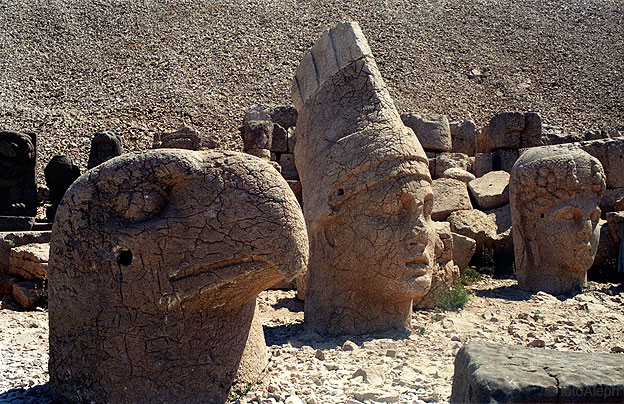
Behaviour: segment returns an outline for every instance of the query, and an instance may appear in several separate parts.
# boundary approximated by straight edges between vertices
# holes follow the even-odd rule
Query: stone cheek
[[[304,270],[307,260],[307,239],[302,216],[295,198],[277,172],[256,158],[233,152],[168,150],[125,156],[102,165],[84,175],[71,186],[59,208],[51,242],[50,282],[50,370],[51,384],[56,396],[66,401],[75,402],[225,402],[228,390],[234,380],[251,381],[262,370],[267,358],[261,326],[255,312],[255,298],[258,293],[283,278],[291,279]]]

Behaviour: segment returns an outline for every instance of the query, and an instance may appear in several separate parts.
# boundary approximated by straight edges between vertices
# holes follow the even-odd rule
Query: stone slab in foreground
[[[576,352],[562,352],[554,350],[497,344],[479,341],[475,341],[463,346],[456,356],[451,398],[450,403],[620,403],[624,401],[624,354],[603,354]]]

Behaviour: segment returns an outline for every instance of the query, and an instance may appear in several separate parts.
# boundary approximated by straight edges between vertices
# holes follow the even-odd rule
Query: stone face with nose
[[[107,162],[84,174],[69,189],[59,207],[52,235],[49,274],[50,348],[50,383],[55,396],[62,402],[131,403],[184,403],[225,402],[232,382],[253,382],[264,368],[268,359],[261,324],[256,312],[256,294],[284,278],[290,280],[305,270],[308,254],[308,244],[303,217],[297,202],[286,182],[267,162],[242,153],[219,151],[158,150],[137,154],[129,154]]]
[[[302,184],[305,216],[310,240],[310,258],[305,303],[305,323],[309,329],[322,334],[363,334],[393,328],[407,328],[410,322],[413,299],[423,296],[430,288],[432,273],[435,269],[434,232],[431,219],[432,191],[427,157],[413,131],[404,126],[385,85],[364,36],[356,23],[343,23],[325,32],[313,47],[304,55],[292,85],[293,102],[298,110],[296,133],[295,160]]]
[[[571,292],[586,285],[587,271],[591,266],[597,251],[600,232],[598,224],[600,217],[599,200],[605,188],[605,174],[599,161],[584,151],[542,147],[537,147],[525,152],[514,165],[510,180],[510,196],[516,269],[519,286],[527,290],[548,292],[554,294]]]

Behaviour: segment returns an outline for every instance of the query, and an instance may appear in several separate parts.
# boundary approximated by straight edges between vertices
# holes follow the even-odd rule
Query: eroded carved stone
[[[0,216],[35,216],[37,203],[35,177],[36,149],[36,138],[35,134],[10,131],[0,131]],[[12,230],[8,228],[3,230]]]
[[[513,167],[510,182],[510,196],[516,269],[519,286],[524,289],[535,291],[541,290],[553,294],[568,292],[586,285],[586,272],[592,264],[598,247],[600,210],[598,204],[605,189],[605,174],[599,161],[585,152],[578,150],[566,150],[547,147],[530,149],[523,154]]]
[[[88,403],[221,403],[226,401],[229,388],[235,379],[244,383],[256,380],[268,360],[261,324],[256,311],[256,294],[283,279],[291,280],[305,269],[308,247],[302,213],[285,180],[267,163],[242,153],[221,151],[193,151],[166,149],[122,156],[85,173],[68,190],[58,210],[52,234],[49,271],[50,382],[56,398],[63,402]]]
[[[106,129],[95,134],[92,140],[89,157],[87,165],[88,169],[95,167],[112,158],[121,155],[123,152],[123,146],[121,137],[114,129]]]
[[[192,150],[199,150],[201,146],[201,137],[194,129],[184,126],[173,132],[163,133],[155,133],[152,146],[154,149],[159,148],[176,148]]]
[[[303,188],[304,214],[308,228],[311,252],[306,291],[305,322],[310,329],[323,334],[362,334],[394,327],[408,327],[413,300],[426,294],[430,287],[435,258],[434,243],[435,231],[431,222],[432,200],[431,180],[427,165],[427,158],[413,131],[404,126],[378,70],[367,43],[357,23],[343,23],[325,32],[317,43],[305,54],[296,74],[292,91],[293,100],[299,112],[297,123],[295,157]]]
[[[80,175],[80,168],[76,165],[66,156],[54,156],[45,168],[44,172],[46,183],[50,192],[50,200],[51,206],[48,207],[46,211],[46,216],[49,222],[53,221],[58,206],[64,194],[69,187]]]

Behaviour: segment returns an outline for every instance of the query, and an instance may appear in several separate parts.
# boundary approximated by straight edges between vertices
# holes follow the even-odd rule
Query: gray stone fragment
[[[463,182],[468,183],[476,178],[473,174],[467,171],[460,168],[455,167],[447,169],[443,172],[441,178],[450,178],[458,180]]]
[[[0,232],[0,274],[5,274],[9,266],[10,252],[12,248],[32,243],[49,243],[51,231],[22,231],[18,232]]]
[[[163,133],[157,133],[154,135],[153,146],[154,149],[159,148],[175,148],[191,150],[199,150],[201,146],[201,137],[196,131],[191,128],[184,126],[173,132]]]
[[[509,191],[508,189],[510,174],[504,171],[493,171],[473,180],[468,183],[468,188],[479,209],[483,210],[487,210],[499,207],[509,202]]]
[[[462,347],[456,355],[451,397],[450,403],[621,403],[624,399],[624,363],[620,354],[602,354],[578,352],[563,352],[547,349],[540,349],[478,341],[473,341]]]
[[[476,153],[473,165],[473,174],[478,178],[493,170],[492,169],[493,165],[493,156],[489,153]]]
[[[476,241],[469,237],[454,232],[452,233],[453,241],[453,259],[454,263],[458,266],[461,271],[467,267],[475,252],[476,248]]]
[[[470,120],[466,120],[462,121],[455,121],[450,123],[450,129],[452,141],[452,151],[454,152],[463,153],[471,156],[475,155],[476,145],[477,130],[474,122]]]
[[[542,125],[540,116],[535,113],[506,112],[495,115],[491,120],[489,126],[489,130],[488,147],[489,151],[500,149],[514,149],[522,147],[534,147],[542,145],[541,140]]]
[[[443,173],[450,168],[459,168],[466,171],[471,172],[472,170],[472,161],[468,155],[461,153],[445,153],[447,152],[438,154],[436,161],[436,173],[435,177],[438,178],[442,177]]]
[[[418,113],[410,113],[406,114],[402,114],[401,118],[404,124],[412,129],[418,138],[422,146],[425,150],[440,151],[450,151],[452,147],[451,133],[449,123],[447,117],[443,115],[435,114],[426,115]]]

